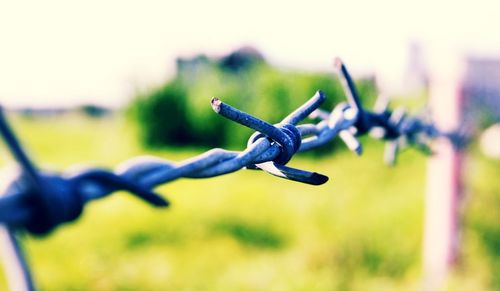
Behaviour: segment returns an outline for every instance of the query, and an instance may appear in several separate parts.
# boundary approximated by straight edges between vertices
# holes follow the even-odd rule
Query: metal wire
[[[357,137],[369,133],[376,138],[388,141],[385,154],[387,162],[393,164],[400,147],[405,144],[411,145],[429,154],[428,141],[439,136],[447,137],[451,139],[452,135],[440,132],[433,124],[418,117],[409,117],[404,110],[388,111],[387,102],[381,99],[373,112],[363,108],[353,80],[342,62],[337,59],[336,64],[349,102],[338,104],[331,112],[319,109],[326,97],[320,90],[309,100],[287,116],[278,124],[274,125],[230,106],[217,98],[211,99],[211,105],[215,112],[224,117],[256,131],[249,139],[247,146],[243,151],[232,151],[216,148],[181,162],[175,162],[154,157],[140,157],[131,159],[118,166],[115,171],[94,168],[72,173],[57,174],[40,171],[27,156],[0,110],[0,131],[6,143],[23,170],[23,174],[13,182],[0,199],[0,223],[6,224],[9,229],[25,229],[34,234],[46,234],[61,224],[78,218],[87,202],[104,197],[118,190],[126,190],[141,199],[155,206],[164,207],[168,205],[168,200],[152,191],[157,186],[181,178],[207,178],[231,173],[244,168],[261,170],[278,177],[313,185],[320,185],[326,182],[329,178],[321,174],[286,166],[296,153],[308,151],[328,143],[338,136],[350,150],[359,155],[362,153],[362,146]],[[298,124],[308,117],[318,123]]]
[[[349,149],[358,155],[362,154],[362,146],[357,137],[371,132],[374,137],[388,141],[385,157],[389,163],[394,163],[397,151],[404,144],[410,144],[428,153],[427,140],[441,136],[446,136],[429,123],[420,118],[407,116],[405,111],[397,110],[392,112],[387,109],[387,102],[372,112],[361,107],[361,102],[353,81],[341,60],[336,60],[336,65],[348,99],[348,103],[340,103],[330,112],[318,108],[326,98],[320,90],[309,100],[282,120],[279,124],[273,125],[228,105],[215,97],[210,102],[215,112],[228,119],[255,130],[255,134],[250,137],[247,148],[242,151],[232,151],[216,148],[184,161],[174,162],[153,157],[142,157],[130,159],[118,166],[114,172],[103,169],[87,169],[76,173],[48,174],[37,169],[24,152],[2,114],[0,114],[0,130],[13,154],[23,169],[23,175],[16,180],[15,187],[10,187],[6,196],[0,199],[0,221],[9,225],[22,228],[28,226],[38,211],[50,217],[61,211],[61,207],[69,207],[64,217],[52,217],[52,221],[43,227],[33,227],[27,229],[34,233],[47,233],[60,223],[77,218],[85,203],[92,200],[102,198],[120,189],[126,190],[155,206],[167,206],[168,202],[163,197],[151,191],[154,187],[181,178],[207,178],[227,174],[245,168],[263,170],[275,176],[313,185],[321,185],[329,179],[321,174],[284,166],[298,152],[308,151],[328,143],[339,136]],[[70,194],[54,198],[53,192],[60,192],[59,188]],[[319,121],[315,123],[298,124],[308,117]],[[47,218],[38,216],[38,220]]]

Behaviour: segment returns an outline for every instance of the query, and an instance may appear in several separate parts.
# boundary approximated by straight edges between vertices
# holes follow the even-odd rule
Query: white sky
[[[340,55],[354,72],[376,71],[385,82],[394,84],[404,69],[409,41],[418,41],[424,46],[432,66],[443,65],[460,54],[473,52],[500,55],[500,2],[484,0],[464,1],[457,0],[381,1],[346,0],[342,1],[282,1],[260,0],[247,1],[225,0],[197,1],[190,0],[176,1],[18,1],[0,0],[0,103],[9,106],[62,106],[92,102],[107,105],[124,104],[132,95],[135,88],[158,84],[173,74],[176,56],[191,56],[197,53],[220,55],[244,44],[255,45],[274,64],[290,68],[331,70],[332,59]]]

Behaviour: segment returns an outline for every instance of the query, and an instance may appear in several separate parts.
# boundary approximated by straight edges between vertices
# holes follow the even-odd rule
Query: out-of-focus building
[[[177,76],[182,79],[191,82],[197,80],[199,76],[207,72],[207,70],[210,70],[211,62],[209,58],[205,55],[201,54],[191,58],[182,58],[180,57],[176,59]]]
[[[235,74],[248,70],[258,64],[262,64],[266,62],[264,57],[256,48],[249,46],[244,46],[223,56],[219,57],[209,57],[203,54],[198,55],[191,58],[177,58],[176,62],[177,76],[183,80],[190,82],[194,82],[201,76],[204,74],[211,73],[216,68]]]
[[[488,126],[496,122],[500,122],[500,58],[469,57],[466,61],[466,64],[463,87],[464,104],[464,112],[466,120],[471,122],[475,125],[481,127]]]

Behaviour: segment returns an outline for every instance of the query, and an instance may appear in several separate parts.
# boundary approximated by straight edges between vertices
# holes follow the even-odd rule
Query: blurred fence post
[[[22,291],[30,291],[35,290],[33,281],[19,244],[16,238],[12,232],[7,226],[0,224],[0,258],[2,259],[4,268],[4,274],[6,275],[7,283],[9,290]]]
[[[449,139],[441,137],[432,144],[433,154],[428,161],[427,182],[425,201],[424,228],[423,255],[424,290],[442,290],[449,269],[457,258],[459,242],[459,228],[460,220],[459,209],[462,187],[461,175],[462,154],[460,150],[456,149]],[[445,132],[456,130],[460,125],[462,114],[462,67],[454,71],[449,70],[445,73],[441,72],[431,77],[430,92],[430,105],[433,117],[437,128]]]

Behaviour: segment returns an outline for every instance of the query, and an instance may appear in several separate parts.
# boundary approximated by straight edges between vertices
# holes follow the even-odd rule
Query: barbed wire
[[[443,136],[451,139],[451,135],[439,131],[432,123],[420,117],[409,117],[403,109],[389,111],[387,99],[379,98],[373,111],[363,108],[353,80],[343,63],[338,58],[335,63],[347,97],[347,102],[339,103],[331,112],[319,108],[325,99],[325,94],[318,90],[315,95],[279,123],[274,125],[233,107],[214,97],[210,102],[214,111],[223,117],[257,131],[249,138],[246,149],[239,151],[232,151],[216,148],[184,161],[175,162],[155,157],[140,157],[131,159],[121,164],[113,171],[97,168],[91,168],[59,174],[38,170],[25,153],[2,113],[0,113],[0,130],[9,149],[22,168],[22,174],[11,183],[0,200],[0,222],[14,229],[24,229],[34,234],[46,234],[61,224],[78,218],[87,202],[105,197],[118,190],[125,190],[152,205],[159,207],[168,206],[169,202],[163,197],[152,190],[157,186],[181,178],[207,178],[231,173],[244,168],[264,171],[278,177],[313,185],[321,185],[327,181],[328,177],[318,173],[286,166],[296,153],[311,150],[330,142],[338,136],[354,154],[362,155],[362,146],[357,137],[370,133],[373,137],[387,141],[385,157],[387,162],[393,164],[400,146],[409,145],[429,154],[428,140]],[[307,118],[318,122],[300,124]]]
[[[387,164],[394,164],[400,148],[407,146],[414,147],[427,154],[431,153],[428,141],[440,137],[448,138],[456,147],[464,146],[465,134],[458,131],[448,133],[440,131],[426,116],[409,116],[402,107],[390,112],[388,108],[388,99],[379,97],[372,111],[363,108],[353,80],[341,60],[337,59],[335,64],[348,101],[336,105],[331,112],[319,108],[325,99],[324,92],[318,91],[305,103],[287,116],[279,123],[274,125],[233,107],[214,97],[211,101],[212,108],[219,115],[256,131],[249,139],[246,148],[241,151],[233,151],[217,148],[180,162],[175,162],[155,157],[137,157],[124,162],[113,171],[101,168],[89,168],[61,173],[55,173],[39,170],[29,158],[8,123],[0,106],[0,132],[8,148],[21,168],[20,175],[11,181],[0,197],[0,234],[6,232],[5,239],[12,250],[13,264],[18,265],[19,273],[17,278],[22,278],[23,290],[35,290],[27,263],[13,233],[20,230],[25,230],[32,234],[41,235],[49,233],[61,224],[76,220],[88,202],[105,197],[119,190],[125,190],[155,207],[166,207],[170,202],[152,190],[157,186],[181,178],[206,178],[223,175],[243,169],[261,170],[278,177],[312,185],[320,185],[328,181],[328,177],[318,173],[286,166],[296,153],[308,151],[324,145],[339,137],[351,151],[358,155],[362,155],[362,145],[357,137],[370,133],[372,137],[387,141],[384,157]],[[307,119],[315,123],[300,123]]]

